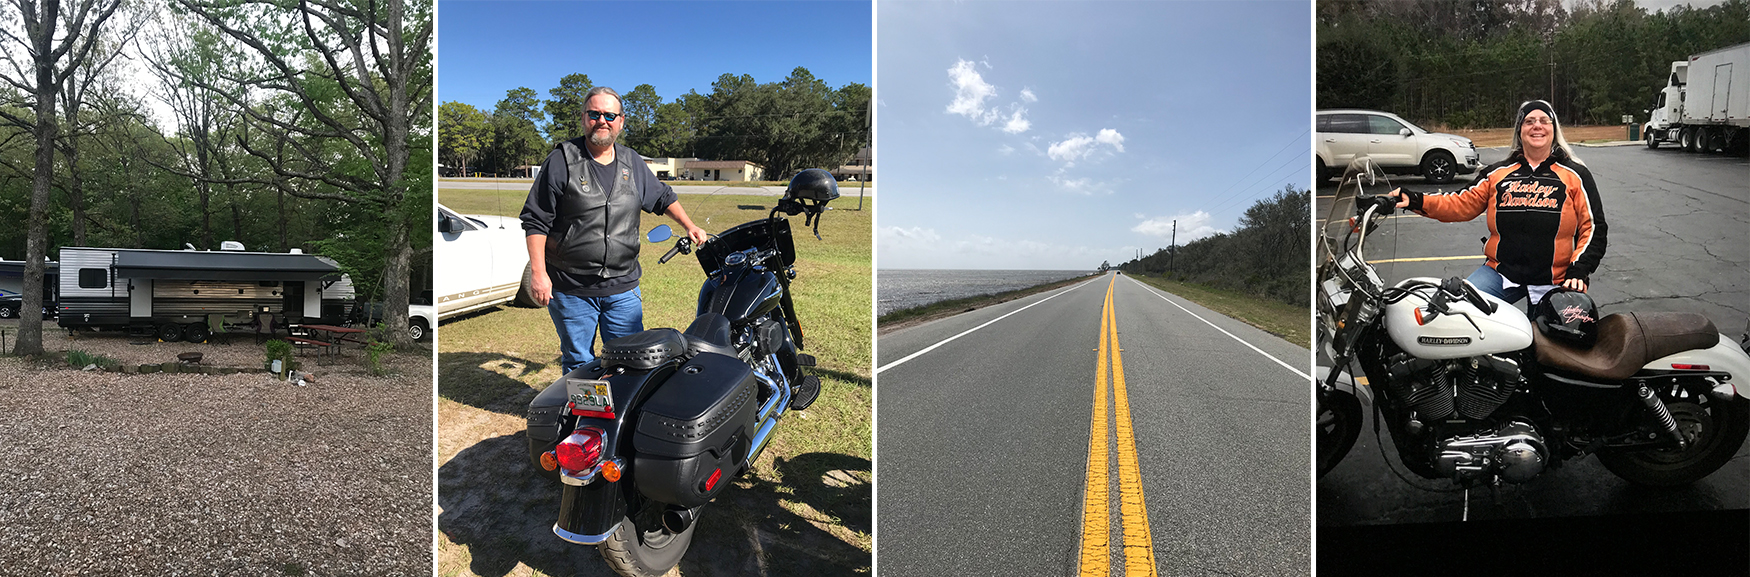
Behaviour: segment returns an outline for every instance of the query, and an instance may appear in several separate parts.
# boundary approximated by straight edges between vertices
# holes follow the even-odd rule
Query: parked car
[[[409,305],[409,324],[408,335],[411,340],[417,341],[431,337],[431,327],[436,326],[436,317],[435,308],[430,305],[420,305]]]
[[[1442,184],[1451,182],[1457,175],[1473,173],[1479,168],[1479,157],[1472,140],[1458,135],[1430,132],[1394,114],[1369,110],[1326,110],[1316,112],[1316,152],[1319,161],[1318,176],[1320,182],[1340,176],[1342,169],[1357,157],[1371,157],[1377,165],[1389,172],[1421,175],[1431,183]]]
[[[439,204],[438,215],[439,246],[436,253],[442,259],[436,268],[435,281],[437,318],[445,318],[507,303],[530,307],[535,306],[529,287],[532,271],[529,267],[525,235],[518,217],[463,215]]]
[[[0,295],[0,319],[17,318],[22,308],[22,295]]]

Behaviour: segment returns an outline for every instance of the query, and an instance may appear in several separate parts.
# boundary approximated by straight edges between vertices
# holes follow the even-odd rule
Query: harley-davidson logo
[[[1471,337],[1432,337],[1422,336],[1417,339],[1419,344],[1430,345],[1440,345],[1445,346],[1470,344]]]
[[[1577,306],[1569,306],[1558,311],[1564,323],[1577,321],[1588,322],[1593,322],[1594,320],[1585,310]]]

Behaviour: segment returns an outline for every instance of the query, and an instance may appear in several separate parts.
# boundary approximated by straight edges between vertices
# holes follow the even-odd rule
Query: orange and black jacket
[[[1518,151],[1505,160],[1485,167],[1469,187],[1455,193],[1422,195],[1410,192],[1408,209],[1444,222],[1462,222],[1486,213],[1490,233],[1485,250],[1488,265],[1513,282],[1524,285],[1556,285],[1569,278],[1586,279],[1597,269],[1606,249],[1606,222],[1597,188],[1588,169],[1559,150],[1534,170]]]

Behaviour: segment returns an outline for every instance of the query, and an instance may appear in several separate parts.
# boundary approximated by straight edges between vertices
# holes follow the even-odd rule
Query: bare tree
[[[250,182],[275,186],[287,195],[361,204],[380,211],[389,233],[384,278],[385,321],[398,340],[405,342],[411,258],[411,224],[403,204],[407,192],[408,139],[413,128],[429,132],[432,90],[429,45],[432,29],[430,0],[297,0],[294,13],[285,13],[291,2],[263,0],[174,0],[177,4],[249,50],[256,62],[225,77],[248,90],[227,95],[253,129],[284,145],[290,154],[256,146],[247,138],[235,138],[239,146],[271,167],[274,177],[218,179],[222,182]],[[346,169],[345,161],[350,154],[366,160],[370,168],[368,175]],[[183,75],[180,79],[225,95],[214,81]],[[334,192],[289,185],[292,179],[323,184]],[[251,91],[274,95],[260,102],[250,101]],[[345,155],[329,147],[328,142],[344,143]]]
[[[36,149],[27,235],[23,302],[16,353],[29,355],[42,353],[42,304],[47,238],[47,220],[56,140],[60,133],[55,104],[58,92],[74,73],[91,62],[106,25],[122,6],[124,0],[71,0],[64,5],[60,0],[6,0],[4,13],[0,13],[0,57],[7,64],[0,72],[0,81],[22,92],[34,111],[34,117],[20,116],[0,107],[0,118],[17,126],[28,128],[35,138]]]

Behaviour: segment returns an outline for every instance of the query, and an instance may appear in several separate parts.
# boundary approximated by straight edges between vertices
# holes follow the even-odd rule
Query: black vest
[[[639,237],[641,199],[634,181],[633,170],[646,170],[638,154],[625,146],[615,143],[615,180],[610,183],[590,182],[590,160],[579,138],[560,143],[566,159],[567,180],[559,196],[553,229],[557,234],[549,234],[546,253],[547,267],[575,274],[612,278],[630,274],[634,269],[640,248]]]

